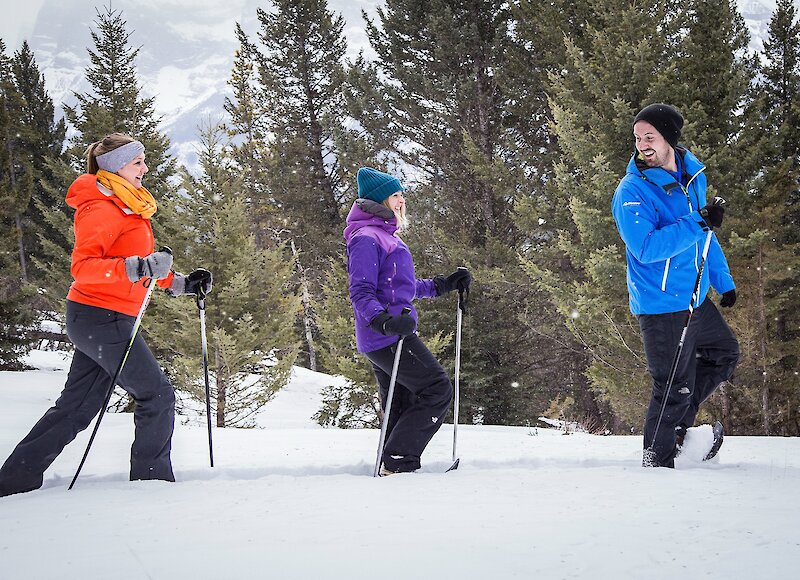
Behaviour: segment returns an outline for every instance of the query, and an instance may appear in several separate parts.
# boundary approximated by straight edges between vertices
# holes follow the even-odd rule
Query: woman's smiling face
[[[142,187],[142,178],[149,170],[145,162],[145,158],[144,153],[141,153],[126,165],[117,171],[117,174],[125,179],[135,187],[138,189]]]
[[[387,200],[388,205],[393,212],[398,213],[403,207],[405,202],[404,197],[401,191],[398,191],[390,196]]]

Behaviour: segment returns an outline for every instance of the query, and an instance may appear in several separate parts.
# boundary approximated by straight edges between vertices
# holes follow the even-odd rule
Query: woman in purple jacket
[[[403,188],[397,178],[365,166],[358,171],[358,198],[349,213],[344,234],[347,243],[350,296],[354,311],[357,348],[372,364],[378,384],[384,412],[396,347],[400,337],[405,337],[397,374],[396,385],[384,449],[382,475],[413,471],[420,468],[420,457],[427,444],[438,430],[450,406],[453,393],[452,385],[447,373],[415,333],[418,316],[412,303],[415,298],[434,298],[456,289],[467,289],[472,281],[467,269],[460,269],[450,275],[421,280],[416,278],[412,256],[407,246],[395,233],[406,223]],[[401,313],[404,308],[411,309],[409,314]]]

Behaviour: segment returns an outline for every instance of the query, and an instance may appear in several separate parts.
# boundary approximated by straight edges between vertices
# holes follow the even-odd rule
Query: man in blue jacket
[[[725,257],[716,236],[712,235],[696,299],[692,296],[708,231],[721,226],[725,212],[721,205],[707,205],[705,168],[692,153],[678,143],[684,119],[674,107],[656,102],[644,108],[634,118],[635,152],[613,197],[612,210],[620,234],[626,246],[627,274],[630,308],[639,323],[653,389],[644,424],[644,466],[674,467],[674,460],[687,429],[692,426],[701,403],[711,395],[720,383],[731,378],[739,357],[738,342],[713,302],[707,296],[710,284],[722,297],[720,306],[732,307],[736,300],[735,286]],[[690,303],[694,308],[670,392],[664,393],[679,340],[687,319]],[[666,402],[657,433],[656,426],[665,396]]]

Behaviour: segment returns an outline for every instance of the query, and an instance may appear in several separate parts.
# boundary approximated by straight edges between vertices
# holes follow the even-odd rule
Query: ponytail
[[[97,153],[96,155],[95,150],[101,145],[101,141],[98,141],[91,144],[86,150],[84,154],[87,160],[87,173],[92,174],[96,174],[99,170],[99,168],[96,159]]]

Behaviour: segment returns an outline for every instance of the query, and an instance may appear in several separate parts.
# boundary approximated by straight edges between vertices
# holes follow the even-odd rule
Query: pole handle
[[[161,252],[165,252],[171,255],[173,255],[173,253],[172,249],[168,246],[163,246],[158,250]],[[156,279],[157,278],[148,278],[143,284],[145,288],[149,288],[153,283]]]
[[[174,255],[173,251],[169,246],[163,245],[159,250],[160,252],[164,252],[169,254],[170,256]],[[152,284],[156,279],[157,278],[150,278],[150,281],[146,284],[148,285]]]
[[[469,288],[458,288],[458,307],[462,313],[466,314],[467,307],[467,303],[469,298]],[[456,269],[460,270],[467,271],[467,267],[460,266]]]
[[[173,251],[169,246],[163,245],[159,250],[160,252],[164,252],[169,254],[170,256],[174,255]],[[150,278],[151,282],[150,283],[156,279],[154,278]]]

